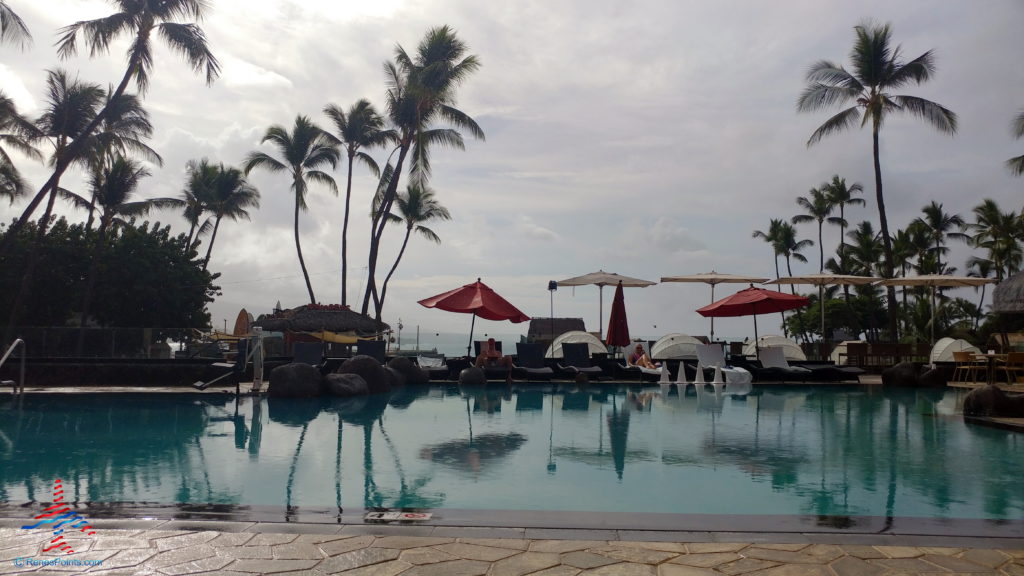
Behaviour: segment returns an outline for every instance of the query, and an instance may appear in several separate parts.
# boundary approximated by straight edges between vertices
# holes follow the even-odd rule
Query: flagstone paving
[[[0,530],[0,575],[30,573],[39,575],[70,574],[175,576],[189,574],[236,576],[271,574],[283,576],[329,576],[337,573],[358,576],[633,576],[824,576],[971,575],[1024,576],[1024,543],[1017,539],[962,539],[978,545],[954,545],[956,538],[934,539],[919,546],[904,545],[897,537],[875,537],[886,544],[842,543],[844,535],[830,535],[829,542],[815,542],[815,535],[785,534],[779,541],[737,542],[645,542],[618,539],[619,531],[606,530],[609,540],[543,540],[523,538],[487,538],[480,529],[466,529],[473,537],[460,537],[457,530],[449,529],[450,536],[411,536],[377,529],[378,534],[365,534],[338,526],[335,534],[301,533],[301,526],[280,526],[296,533],[274,533],[270,525],[249,526],[242,532],[191,531],[98,528],[94,535],[66,535],[74,554],[43,552],[53,536],[50,531],[26,531],[6,523]],[[103,562],[96,566],[73,565],[85,559]],[[728,535],[704,534],[709,540]],[[57,561],[63,564],[42,565],[46,561]]]

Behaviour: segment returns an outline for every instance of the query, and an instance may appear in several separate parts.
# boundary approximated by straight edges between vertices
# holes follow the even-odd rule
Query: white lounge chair
[[[726,364],[723,347],[717,344],[702,344],[697,346],[698,365],[697,370],[697,377],[694,384],[703,383],[703,368],[715,368],[715,375],[712,384],[731,383],[748,383],[752,381],[752,375],[748,370],[737,367],[731,367]]]
[[[664,362],[659,368],[652,369],[643,367],[630,363],[630,358],[634,349],[638,345],[642,346],[646,355],[651,358],[649,347],[646,342],[639,341],[633,342],[623,349],[624,354],[623,363],[618,366],[625,372],[641,374],[641,381],[644,376],[653,377],[658,377],[659,381],[664,379],[668,383],[667,368]],[[663,377],[663,373],[667,375]]]

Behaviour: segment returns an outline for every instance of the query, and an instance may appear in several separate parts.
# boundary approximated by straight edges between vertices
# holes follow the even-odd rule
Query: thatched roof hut
[[[382,322],[378,322],[366,315],[339,306],[305,305],[269,316],[262,316],[252,325],[261,327],[265,330],[285,332],[312,332],[324,330],[338,333],[353,332],[359,336],[370,336],[389,330],[391,326]]]
[[[1009,277],[998,284],[993,293],[993,301],[992,305],[993,311],[1000,313],[1024,313],[1024,272],[1020,272]]]

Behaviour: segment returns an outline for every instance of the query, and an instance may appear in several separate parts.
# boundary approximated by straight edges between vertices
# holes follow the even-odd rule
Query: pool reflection
[[[1024,519],[1024,445],[1015,433],[965,426],[957,412],[957,393],[848,386],[735,389],[657,387],[616,389],[601,386],[547,385],[540,387],[406,388],[389,395],[344,399],[238,399],[225,395],[39,395],[0,404],[0,501],[47,501],[52,480],[60,477],[75,501],[179,503],[220,506],[283,506],[291,518],[302,507],[424,508],[593,510],[616,511],[723,514],[800,514],[818,517],[822,526],[841,528],[855,524],[855,516]]]

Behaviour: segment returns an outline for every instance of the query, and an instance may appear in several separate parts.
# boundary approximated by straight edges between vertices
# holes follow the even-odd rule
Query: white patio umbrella
[[[832,274],[821,273],[798,276],[784,277],[766,282],[765,284],[813,285],[819,287],[819,306],[821,310],[821,331],[822,339],[825,340],[825,324],[824,287],[831,285],[865,285],[882,280],[876,277]]]
[[[599,287],[599,338],[603,340],[603,287],[607,285],[616,286],[620,281],[624,287],[646,287],[656,284],[655,282],[624,276],[614,273],[599,270],[599,271],[571,278],[565,280],[557,281],[557,286],[574,286],[595,285]]]
[[[935,295],[936,287],[973,287],[998,282],[993,278],[946,275],[921,275],[881,280],[878,284],[888,286],[927,286],[931,288],[931,345],[935,344],[934,324],[935,314]]]
[[[703,283],[711,285],[711,302],[715,301],[715,287],[717,284],[730,283],[737,283],[748,284],[765,282],[768,278],[719,273],[713,270],[710,272],[679,276],[669,276],[661,278],[661,282]],[[710,333],[710,340],[714,343],[714,316],[710,320],[711,324]]]

